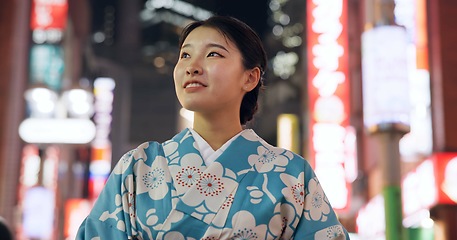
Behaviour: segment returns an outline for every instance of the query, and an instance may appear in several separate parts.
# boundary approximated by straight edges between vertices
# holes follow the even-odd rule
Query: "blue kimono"
[[[338,220],[311,167],[302,157],[284,149],[271,146],[250,129],[244,130],[213,163],[206,167],[190,130],[186,128],[172,139],[163,143],[151,142],[144,143],[124,155],[116,165],[105,186],[88,217],[84,220],[78,232],[77,239],[101,240],[122,239],[164,239],[168,240],[217,239],[349,239],[347,232]]]

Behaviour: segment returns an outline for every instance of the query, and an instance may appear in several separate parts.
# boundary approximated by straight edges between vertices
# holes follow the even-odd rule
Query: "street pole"
[[[386,240],[399,240],[404,239],[404,234],[402,222],[403,218],[401,191],[401,171],[399,143],[400,139],[409,131],[408,127],[402,124],[389,123],[391,124],[380,124],[371,130],[372,134],[378,142],[380,157],[380,165],[382,172],[382,177],[383,181],[382,186],[382,194],[384,199],[385,221],[385,232]]]
[[[386,227],[385,230],[386,240],[400,240],[404,239],[403,234],[403,225],[402,223],[403,217],[401,191],[401,170],[399,144],[400,140],[409,130],[407,126],[400,125],[393,123],[378,125],[375,134],[377,138],[380,142],[379,147],[383,156],[381,159],[381,165],[383,180],[383,185],[382,194],[384,198],[385,223]],[[394,15],[395,1],[393,0],[376,0],[379,5],[378,9],[380,13],[375,25],[377,26],[386,25],[395,25]]]
[[[409,114],[408,97],[409,88],[407,83],[406,44],[402,45],[403,41],[401,28],[395,22],[394,14],[395,0],[367,0],[373,9],[373,17],[367,26],[372,26],[376,33],[370,36],[377,38],[383,34],[382,39],[374,42],[368,51],[374,51],[379,53],[365,52],[364,56],[373,56],[368,59],[372,73],[365,76],[370,79],[364,79],[364,84],[371,85],[364,88],[364,119],[368,124],[368,132],[378,144],[380,157],[378,163],[382,173],[382,193],[384,200],[385,222],[385,240],[401,240],[405,239],[402,221],[403,217],[401,191],[401,161],[399,145],[400,140],[409,130],[409,122],[403,117]],[[370,109],[369,113],[365,108]],[[386,41],[390,43],[385,45]],[[393,35],[385,36],[392,33]]]

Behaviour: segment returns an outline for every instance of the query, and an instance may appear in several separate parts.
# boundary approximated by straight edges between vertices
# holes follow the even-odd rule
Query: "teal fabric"
[[[143,144],[125,154],[116,165],[91,212],[79,228],[77,239],[168,239],[172,240],[185,239],[344,239],[349,239],[347,232],[338,220],[310,165],[302,157],[284,149],[271,146],[250,129],[244,130],[210,166],[206,166],[199,152],[189,129],[185,129],[172,139],[163,143],[149,142]]]

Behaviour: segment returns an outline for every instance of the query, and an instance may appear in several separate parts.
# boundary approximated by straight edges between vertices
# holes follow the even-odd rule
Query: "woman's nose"
[[[190,66],[186,67],[186,74],[193,75],[198,75],[202,73],[202,71],[201,67],[195,66],[194,64],[192,65],[188,65]]]

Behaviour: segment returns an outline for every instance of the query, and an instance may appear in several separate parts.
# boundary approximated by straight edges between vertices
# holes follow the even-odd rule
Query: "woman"
[[[125,154],[117,164],[92,211],[80,227],[77,239],[267,239],[348,239],[347,232],[338,221],[312,169],[303,158],[289,151],[269,145],[251,130],[242,128],[252,118],[257,108],[257,99],[266,65],[266,55],[260,39],[254,31],[245,24],[231,17],[214,16],[207,20],[192,23],[184,29],[180,41],[180,55],[174,70],[175,89],[179,100],[183,107],[194,112],[194,124],[192,129],[186,129],[164,143],[148,142]]]

